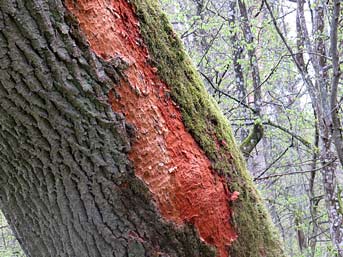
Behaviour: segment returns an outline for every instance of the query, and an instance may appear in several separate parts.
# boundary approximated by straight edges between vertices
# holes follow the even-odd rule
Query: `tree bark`
[[[39,257],[54,256],[128,256],[132,257],[153,256],[272,256],[284,256],[281,246],[258,193],[254,187],[235,144],[228,124],[208,96],[173,30],[155,2],[139,0],[93,1],[4,0],[0,2],[0,205],[27,256]]]

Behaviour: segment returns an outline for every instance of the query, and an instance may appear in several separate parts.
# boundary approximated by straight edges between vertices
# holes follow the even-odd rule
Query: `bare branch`
[[[310,170],[300,171],[286,173],[280,174],[275,174],[263,177],[258,177],[253,180],[255,181],[264,180],[274,178],[286,176],[299,174],[303,174],[310,173],[314,171],[318,171],[330,165],[338,159],[334,159],[333,161],[329,162],[322,166],[314,170]]]
[[[263,172],[261,172],[256,178],[255,176],[254,181],[259,180],[261,180],[261,178],[270,168],[284,156],[288,151],[292,146],[293,148],[293,142],[276,158]]]
[[[281,31],[278,25],[277,26],[276,18],[275,18],[270,6],[267,0],[263,0],[271,17],[275,28],[282,41],[290,54],[292,58],[292,59],[296,66],[303,80],[307,85],[309,89],[309,93],[313,92],[313,91],[315,87],[312,82],[309,78],[309,76],[299,63],[292,49],[287,42],[286,38],[285,37]]]
[[[296,134],[290,130],[275,123],[269,120],[265,122],[264,123],[264,124],[272,126],[281,130],[290,135],[302,143],[303,145],[312,150],[315,150],[312,145],[308,141],[301,137]]]

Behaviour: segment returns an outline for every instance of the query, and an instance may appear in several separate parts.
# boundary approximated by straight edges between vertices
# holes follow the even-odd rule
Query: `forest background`
[[[293,257],[334,257],[343,249],[343,208],[342,197],[343,183],[342,167],[343,159],[342,136],[342,114],[343,88],[340,73],[343,42],[342,12],[339,1],[304,0],[264,0],[260,1],[246,0],[159,0],[202,77],[209,92],[219,104],[232,126],[235,136],[248,163],[248,167],[268,207],[274,222],[279,229],[287,254]],[[0,257],[24,256],[3,217],[0,214]]]

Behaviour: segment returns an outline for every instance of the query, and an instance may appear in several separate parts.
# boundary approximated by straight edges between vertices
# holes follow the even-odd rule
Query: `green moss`
[[[343,215],[343,206],[342,193],[342,189],[338,184],[337,186],[338,188],[337,197],[339,209],[339,213]]]
[[[264,128],[262,123],[260,119],[256,119],[258,120],[255,120],[253,128],[247,137],[245,138],[240,146],[240,149],[243,154],[246,158],[248,158],[253,150],[262,138],[264,133]]]
[[[133,0],[140,23],[142,34],[147,45],[151,56],[158,69],[160,77],[170,86],[173,99],[180,107],[186,127],[211,160],[216,171],[222,175],[227,177],[230,182],[230,190],[240,192],[240,198],[234,202],[230,203],[233,211],[233,223],[239,236],[230,249],[230,257],[256,257],[260,256],[271,257],[280,257],[284,256],[281,245],[262,200],[253,183],[251,177],[245,167],[245,163],[232,135],[231,129],[226,119],[220,111],[217,105],[206,91],[201,80],[192,63],[184,50],[181,42],[173,30],[165,15],[161,11],[156,0]]]

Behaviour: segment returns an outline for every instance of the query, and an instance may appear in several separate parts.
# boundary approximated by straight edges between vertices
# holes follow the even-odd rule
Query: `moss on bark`
[[[187,128],[211,160],[214,169],[220,174],[226,177],[231,192],[238,191],[240,195],[238,200],[229,203],[234,211],[232,221],[238,234],[238,238],[230,248],[230,257],[256,257],[260,256],[271,257],[280,257],[285,256],[277,233],[265,208],[262,200],[252,181],[251,177],[245,166],[245,162],[235,142],[230,126],[215,102],[207,93],[199,76],[190,59],[185,52],[180,40],[172,28],[166,16],[161,10],[156,0],[133,0],[137,15],[140,21],[142,35],[148,47],[152,64],[158,68],[159,76],[170,86],[173,99],[181,109],[184,122]]]
[[[257,119],[254,123],[253,129],[251,131],[247,137],[245,138],[240,146],[240,149],[246,159],[249,158],[250,155],[253,150],[260,141],[262,138],[264,134],[264,128],[262,123],[260,119]]]

